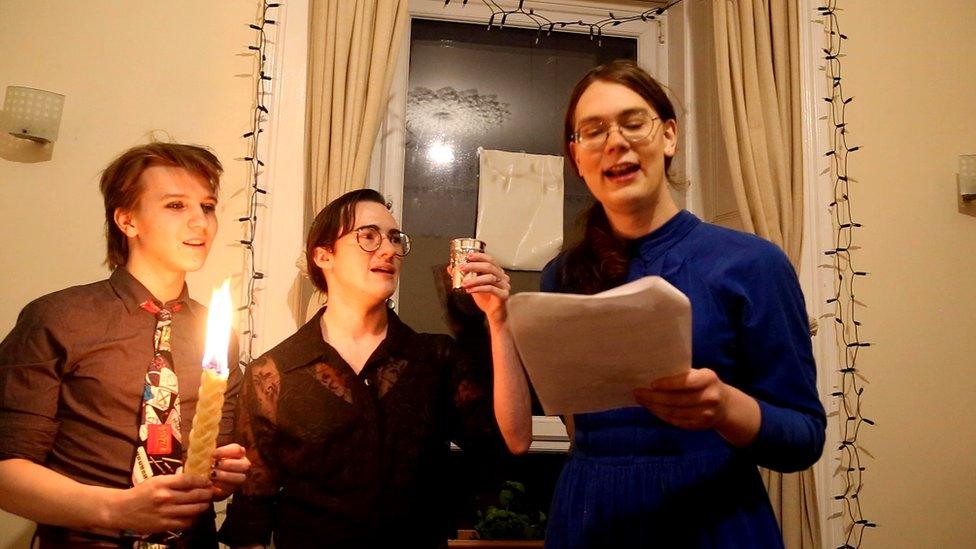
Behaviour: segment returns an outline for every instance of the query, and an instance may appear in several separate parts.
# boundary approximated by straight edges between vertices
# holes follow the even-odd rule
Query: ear
[[[135,237],[139,234],[134,222],[131,212],[122,208],[116,208],[113,214],[113,219],[116,225],[125,236],[130,237]]]
[[[333,267],[333,262],[334,252],[326,247],[322,246],[314,248],[313,256],[313,260],[316,266],[323,270],[323,272],[331,270]]]
[[[665,144],[664,151],[665,156],[669,157],[673,157],[676,153],[678,138],[678,128],[675,120],[672,119],[665,122],[663,126],[663,136]]]

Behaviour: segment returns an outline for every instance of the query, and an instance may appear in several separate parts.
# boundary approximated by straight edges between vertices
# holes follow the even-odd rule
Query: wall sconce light
[[[53,142],[57,139],[62,115],[65,96],[60,94],[38,89],[20,86],[7,86],[3,111],[0,111],[0,130],[18,138],[27,139],[40,144],[45,144]]]
[[[959,155],[959,172],[957,175],[957,182],[958,202],[959,212],[976,216],[976,154]]]

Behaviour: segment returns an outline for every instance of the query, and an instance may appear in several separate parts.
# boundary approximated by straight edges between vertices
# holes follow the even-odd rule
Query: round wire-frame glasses
[[[361,249],[367,252],[374,252],[380,248],[383,239],[389,240],[393,247],[395,255],[402,257],[406,256],[409,252],[411,247],[411,242],[408,235],[398,230],[392,230],[385,234],[381,233],[377,227],[373,226],[365,226],[353,230],[350,232],[355,233],[357,242]]]

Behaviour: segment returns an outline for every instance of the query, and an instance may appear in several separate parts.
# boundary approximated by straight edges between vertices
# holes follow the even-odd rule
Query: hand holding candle
[[[230,338],[232,309],[229,287],[229,280],[225,280],[221,288],[213,292],[208,315],[206,343],[202,366],[203,367],[196,410],[192,423],[186,463],[184,467],[184,474],[189,474],[205,476],[209,474],[221,419],[228,374],[227,353]]]

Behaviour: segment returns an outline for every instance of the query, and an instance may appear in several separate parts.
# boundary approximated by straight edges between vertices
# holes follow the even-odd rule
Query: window
[[[600,46],[586,34],[554,33],[536,43],[537,32],[529,29],[503,28],[486,32],[483,25],[414,19],[411,27],[401,228],[413,238],[414,247],[402,270],[398,309],[403,320],[417,331],[449,333],[444,311],[444,295],[438,295],[438,280],[447,261],[450,239],[475,236],[479,175],[478,148],[563,156],[562,129],[565,106],[574,83],[593,66],[618,58],[637,58],[637,39],[605,36]],[[589,192],[568,163],[564,161],[564,234],[571,239],[578,214],[589,205]],[[511,272],[513,292],[538,290],[539,272]]]

